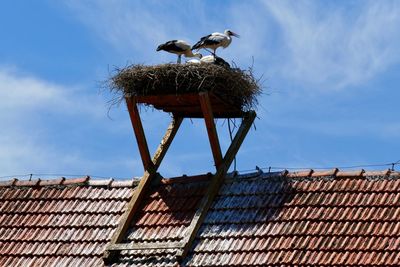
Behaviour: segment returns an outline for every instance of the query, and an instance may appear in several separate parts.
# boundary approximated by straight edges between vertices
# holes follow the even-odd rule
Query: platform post
[[[217,170],[222,161],[222,155],[219,141],[217,132],[215,126],[213,113],[208,93],[206,92],[200,92],[199,95],[200,103],[204,118],[211,147],[213,155],[215,166]]]
[[[158,147],[151,161],[143,161],[144,166],[146,166],[145,172],[138,185],[134,190],[133,195],[130,201],[127,205],[127,209],[120,219],[117,228],[114,233],[108,246],[111,248],[122,241],[135,213],[139,207],[144,196],[148,188],[155,178],[160,178],[161,176],[156,172],[161,163],[184,118],[179,117],[174,117],[166,132],[164,137]],[[136,104],[133,100],[127,99],[127,103],[132,123],[136,135],[139,147],[139,148],[145,157],[149,153],[147,145]],[[113,262],[120,251],[106,248],[102,259],[107,263]]]
[[[189,251],[199,229],[204,220],[207,213],[210,207],[222,184],[231,164],[241,145],[250,128],[254,121],[256,114],[254,111],[251,111],[246,113],[240,126],[220,165],[218,166],[216,174],[212,178],[207,190],[202,200],[201,201],[189,227],[187,228],[185,237],[183,241],[184,245],[182,249],[176,254],[180,260],[184,259]]]

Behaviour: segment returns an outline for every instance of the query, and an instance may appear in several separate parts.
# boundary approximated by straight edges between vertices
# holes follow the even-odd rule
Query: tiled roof
[[[25,181],[19,181],[15,179],[10,181],[0,182],[0,266],[103,266],[102,254],[105,246],[109,241],[127,202],[131,197],[135,184],[133,180],[124,182],[107,180],[95,180],[86,177],[74,179],[39,180]]]
[[[215,266],[338,265],[367,265],[400,266],[400,173],[391,171],[373,172],[354,171],[345,173],[336,169],[322,172],[311,171],[271,173],[255,173],[227,178],[207,214],[189,254],[181,264],[185,266]],[[117,222],[132,194],[133,183],[83,179],[79,180],[39,181],[7,181],[0,185],[0,266],[103,266],[101,255],[106,244],[110,239]],[[196,176],[163,181],[152,187],[126,235],[125,242],[142,243],[158,241],[165,243],[180,241],[208,184],[209,176]],[[114,266],[178,266],[174,249],[122,251]]]
[[[289,265],[359,265],[372,264],[388,266],[400,264],[400,173],[365,173],[363,177],[360,172],[340,174],[335,170],[331,172],[314,172],[310,174],[300,173],[263,174],[229,180],[225,183],[207,216],[198,237],[194,248],[186,261],[188,266],[209,266],[260,265],[264,266]]]

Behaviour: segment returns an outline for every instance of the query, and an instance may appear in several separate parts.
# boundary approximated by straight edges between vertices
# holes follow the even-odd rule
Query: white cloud
[[[399,49],[400,45],[400,2],[386,1],[354,2],[345,6],[331,6],[321,2],[313,1],[264,1],[266,7],[279,26],[283,36],[282,49],[279,54],[282,58],[283,65],[278,66],[282,75],[294,78],[298,81],[320,86],[329,89],[336,89],[364,83],[394,64],[399,63],[400,59]]]
[[[31,75],[23,74],[15,70],[2,67],[0,73],[0,175],[40,171],[49,172],[70,169],[71,171],[88,166],[94,166],[95,162],[84,157],[81,152],[75,148],[66,149],[63,143],[53,143],[58,138],[62,135],[65,125],[72,125],[71,129],[86,127],[88,121],[101,122],[101,118],[105,117],[106,109],[99,96],[86,94],[78,88],[69,88],[51,83]],[[72,144],[73,135],[70,140],[63,140]]]
[[[162,1],[95,1],[81,1],[69,0],[65,1],[66,5],[81,22],[96,33],[98,37],[109,43],[116,49],[126,55],[127,59],[132,58],[147,63],[161,59],[165,61],[176,57],[162,53],[156,53],[155,48],[161,43],[171,39],[183,39],[191,42],[195,42],[197,37],[189,29],[188,25],[192,23],[198,11],[202,12],[202,2],[179,3]]]
[[[140,2],[116,1],[81,1],[69,0],[66,4],[80,20],[100,37],[125,54],[127,58],[138,62],[153,63],[172,61],[175,56],[153,51],[157,44],[173,38],[185,39],[194,43],[201,35],[214,31],[221,31],[225,28],[230,28],[241,34],[244,38],[234,41],[230,48],[219,52],[223,56],[238,63],[243,67],[251,65],[253,55],[259,72],[269,77],[288,79],[299,83],[304,87],[328,89],[339,89],[356,85],[361,85],[400,61],[399,49],[400,45],[400,3],[393,1],[382,1],[354,2],[337,5],[323,3],[316,1],[259,1],[240,3],[236,2],[220,4],[215,3],[212,10],[209,4],[199,1],[180,3],[153,1]]]
[[[98,116],[105,108],[100,99],[97,95],[89,94],[85,94],[81,88],[77,87],[67,87],[52,83],[27,74],[22,74],[17,70],[9,68],[0,67],[0,118],[4,119],[12,117],[17,115],[21,116],[22,114],[30,116],[32,111],[50,110],[54,113],[73,114],[84,113],[93,116]]]

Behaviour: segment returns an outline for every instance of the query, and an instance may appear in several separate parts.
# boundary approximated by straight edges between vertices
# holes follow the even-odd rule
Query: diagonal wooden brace
[[[132,125],[136,138],[139,150],[144,168],[144,170],[149,170],[154,168],[150,155],[142,124],[136,102],[135,97],[129,97],[131,98],[126,98],[127,107],[128,109]]]
[[[200,227],[203,222],[208,211],[223,182],[231,164],[241,145],[250,128],[254,121],[256,114],[254,111],[251,111],[246,113],[240,126],[220,165],[217,168],[217,172],[213,177],[203,198],[200,203],[196,212],[189,226],[186,231],[185,237],[182,243],[184,243],[184,247],[179,251],[178,251],[176,255],[180,260],[184,259],[189,251],[194,240]]]
[[[216,168],[218,169],[218,168],[222,161],[222,155],[219,141],[217,132],[215,126],[213,113],[209,97],[208,92],[200,92],[199,95],[200,103],[204,118],[210,143],[213,155]]]
[[[134,192],[125,212],[121,217],[118,225],[111,239],[109,246],[112,247],[119,243],[121,243],[135,213],[140,205],[141,201],[145,194],[147,189],[154,179],[159,176],[156,172],[162,161],[184,118],[174,118],[168,128],[164,137],[158,147],[151,161],[149,161],[149,152],[136,104],[133,99],[127,99],[127,104],[139,149],[142,156],[142,159],[148,157],[148,159],[143,160],[143,164],[145,167],[145,172]],[[104,262],[111,262],[118,256],[118,250],[110,250],[106,249],[103,256]]]

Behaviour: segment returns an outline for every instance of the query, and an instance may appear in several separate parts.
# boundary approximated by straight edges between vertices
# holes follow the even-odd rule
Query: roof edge
[[[54,179],[42,179],[20,180],[16,178],[9,180],[4,181],[0,181],[0,187],[33,187],[70,186],[80,186],[103,187],[119,188],[122,187],[135,187],[138,183],[139,179],[116,180],[112,178],[106,179],[95,179],[88,176],[83,177],[73,178],[68,178],[62,177]]]
[[[260,169],[255,172],[243,174],[239,174],[236,172],[228,173],[226,180],[245,179],[258,177],[261,173],[266,178],[273,178],[284,177],[296,179],[315,179],[323,177],[336,178],[375,178],[373,177],[383,178],[400,179],[400,172],[388,169],[384,170],[365,171],[364,169],[347,171],[343,171],[336,168],[329,170],[322,170],[314,171],[313,169],[293,171],[290,172],[286,170],[275,172],[262,172]],[[0,187],[34,187],[57,186],[85,186],[98,187],[121,188],[129,187],[132,188],[136,187],[140,179],[136,179],[116,180],[112,178],[106,179],[95,179],[89,176],[73,178],[62,177],[55,179],[45,179],[19,180],[16,178],[4,181],[0,181]],[[211,173],[191,176],[184,175],[179,177],[167,178],[163,178],[161,181],[162,184],[189,183],[206,181],[213,177]]]

